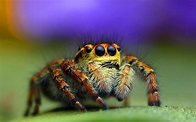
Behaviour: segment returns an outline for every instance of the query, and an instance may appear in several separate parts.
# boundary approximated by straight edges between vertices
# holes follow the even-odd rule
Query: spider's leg
[[[77,108],[81,111],[86,111],[85,107],[82,105],[81,105],[79,101],[77,101],[75,97],[71,92],[69,88],[69,86],[63,77],[61,69],[57,68],[58,69],[54,69],[51,74],[51,76],[57,86],[64,94],[65,95],[66,95],[70,102]]]
[[[35,106],[34,108],[33,115],[34,115],[38,114],[39,110],[39,105],[41,104],[40,91],[40,86],[43,80],[48,77],[48,76],[50,72],[49,70],[52,66],[61,64],[61,62],[65,59],[61,59],[54,61],[49,64],[43,69],[32,77],[30,84],[29,94],[28,99],[27,106],[24,116],[28,116],[33,103],[35,102]]]
[[[29,114],[29,112],[32,106],[33,99],[34,97],[33,98],[34,94],[34,88],[30,87],[33,86],[31,84],[33,83],[30,83],[30,86],[28,99],[26,111],[25,110],[24,116],[28,116]],[[32,82],[32,81],[31,80],[31,82]]]
[[[95,90],[89,80],[87,76],[75,67],[74,62],[69,60],[67,61],[62,63],[61,68],[62,66],[63,71],[77,82],[81,84],[87,91],[89,93],[93,96],[102,108],[102,109],[106,110],[104,109],[108,109],[108,107],[100,96],[98,96],[97,92]]]
[[[151,106],[160,106],[161,104],[158,93],[158,88],[156,76],[154,70],[150,67],[141,61],[137,58],[133,56],[128,55],[123,57],[123,62],[126,63],[130,64],[131,66],[135,67],[140,71],[138,72],[142,73],[146,80],[148,85],[148,105]]]
[[[44,70],[43,70],[34,76],[33,77],[31,80],[30,85],[28,100],[27,106],[24,116],[28,116],[30,110],[32,106],[33,102],[35,102],[35,106],[34,108],[33,115],[34,115],[38,114],[39,110],[39,105],[41,104],[40,93],[40,86],[39,86],[41,81],[40,76],[47,72],[45,68]]]

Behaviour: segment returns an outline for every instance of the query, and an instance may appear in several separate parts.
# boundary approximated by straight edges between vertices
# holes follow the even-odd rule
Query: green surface
[[[17,121],[22,121],[24,122],[29,121],[27,122],[33,121],[31,122],[40,121],[46,121],[50,122],[59,121],[57,122],[64,121],[70,122],[73,121],[85,121],[83,122],[90,121],[100,121],[104,122],[104,121],[108,122],[108,120],[117,121],[122,121],[145,122],[150,122],[154,121],[158,122],[162,121],[163,122],[168,121],[175,122],[194,122],[196,119],[196,109],[191,108],[173,107],[130,107],[132,108],[128,108],[114,109],[105,111],[89,112],[85,113],[73,112],[62,112],[50,113],[42,114],[36,117],[31,117],[14,120]]]
[[[14,39],[0,39],[0,121],[12,120],[13,121],[39,121],[43,120],[52,121],[56,120],[60,121],[69,120],[105,120],[109,119],[114,120],[129,120],[139,121],[154,120],[167,121],[169,120],[178,122],[179,121],[196,121],[195,115],[196,101],[196,64],[196,49],[184,46],[164,45],[158,45],[153,47],[147,55],[140,55],[140,57],[144,57],[143,61],[151,64],[157,73],[159,82],[160,94],[163,107],[158,108],[154,107],[147,107],[146,88],[146,84],[141,81],[134,81],[134,88],[131,94],[130,103],[132,107],[128,108],[115,109],[104,111],[81,113],[73,111],[46,112],[60,106],[58,103],[53,103],[43,98],[41,109],[40,107],[40,115],[35,117],[22,118],[25,109],[28,91],[29,80],[31,76],[45,66],[51,60],[67,55],[68,57],[72,57],[77,49],[75,45],[76,49],[72,51],[72,46],[68,45],[66,46],[61,44],[49,45],[33,45],[13,40]],[[120,103],[114,99],[105,100],[109,106],[116,105],[121,105],[124,103]],[[71,49],[71,54],[69,53]]]

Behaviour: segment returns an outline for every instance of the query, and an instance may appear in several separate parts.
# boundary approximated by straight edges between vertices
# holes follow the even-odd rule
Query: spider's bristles
[[[80,45],[78,41],[75,41],[77,45],[78,51],[80,49]]]
[[[107,35],[101,34],[103,35],[95,35],[89,34],[78,38],[78,41],[76,42],[79,48],[79,49],[85,45],[88,44],[92,44],[94,45],[102,43],[112,43],[110,44],[115,43],[118,44],[121,48],[122,42],[122,38],[121,40],[117,34]]]

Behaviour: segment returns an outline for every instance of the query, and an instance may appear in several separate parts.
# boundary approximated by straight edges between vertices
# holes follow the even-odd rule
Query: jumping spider
[[[132,86],[133,76],[135,72],[134,69],[144,77],[148,86],[147,88],[148,98],[148,106],[160,106],[161,103],[159,99],[157,82],[155,73],[153,69],[138,59],[138,58],[131,55],[126,55],[121,57],[121,48],[115,43],[105,43],[93,44],[89,43],[80,48],[76,54],[73,60],[69,60],[61,59],[53,61],[50,63],[43,69],[32,77],[30,84],[30,88],[29,92],[27,108],[25,114],[27,117],[34,101],[35,105],[33,114],[38,114],[39,110],[39,106],[41,102],[40,95],[40,89],[47,96],[51,99],[71,104],[81,111],[86,111],[85,107],[80,103],[86,100],[84,99],[94,98],[98,103],[102,109],[108,109],[108,107],[103,100],[102,97],[113,96],[117,98],[117,100],[121,101],[127,97],[131,90]]]

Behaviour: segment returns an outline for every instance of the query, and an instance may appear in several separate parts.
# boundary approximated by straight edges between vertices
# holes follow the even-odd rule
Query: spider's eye
[[[96,47],[95,50],[96,55],[101,56],[103,56],[105,52],[104,47],[99,45],[99,46]]]
[[[114,56],[116,53],[116,48],[113,46],[111,45],[107,47],[107,51],[110,56]]]
[[[119,51],[121,51],[121,48],[119,47],[116,49]]]
[[[92,50],[92,48],[88,47],[85,48],[87,53],[90,53]]]

